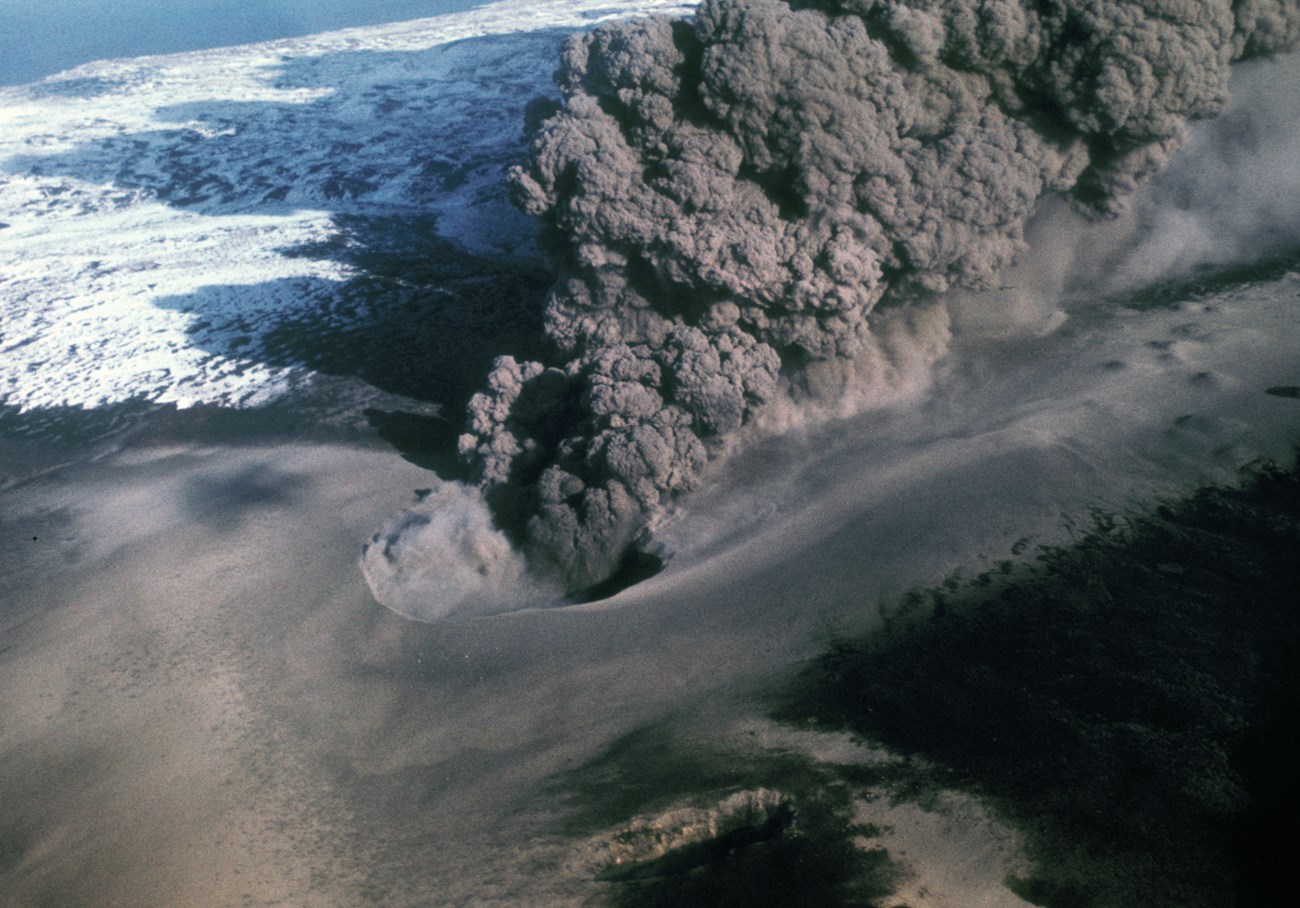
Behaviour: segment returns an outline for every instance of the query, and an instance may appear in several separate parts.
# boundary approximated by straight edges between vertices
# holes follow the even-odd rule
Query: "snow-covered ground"
[[[550,79],[563,31],[615,16],[686,8],[665,0],[542,3],[508,0],[456,15],[181,55],[91,63],[31,85],[0,89],[0,381],[0,403],[22,408],[97,405],[141,398],[160,403],[254,405],[284,392],[299,370],[293,362],[269,363],[259,340],[284,321],[337,318],[342,288],[357,275],[337,221],[344,216],[368,216],[402,234],[404,219],[437,219],[436,233],[471,252],[507,253],[528,246],[532,229],[506,200],[502,170],[521,156],[525,104],[553,90]]]

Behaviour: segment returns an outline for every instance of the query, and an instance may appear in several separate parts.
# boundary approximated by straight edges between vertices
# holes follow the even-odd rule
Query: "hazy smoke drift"
[[[646,19],[607,26],[569,40],[557,75],[566,103],[536,133],[530,161],[511,175],[521,207],[540,218],[559,279],[549,298],[545,323],[565,362],[557,367],[498,359],[486,391],[474,397],[461,451],[475,463],[498,521],[520,535],[534,563],[551,563],[572,590],[609,576],[650,515],[695,482],[713,441],[735,430],[808,364],[854,358],[873,348],[869,315],[887,293],[891,303],[956,286],[985,287],[1022,246],[1022,227],[1045,192],[1063,192],[1094,211],[1112,211],[1172,154],[1189,119],[1214,115],[1225,102],[1229,60],[1291,46],[1300,36],[1299,0],[703,0],[693,21]]]

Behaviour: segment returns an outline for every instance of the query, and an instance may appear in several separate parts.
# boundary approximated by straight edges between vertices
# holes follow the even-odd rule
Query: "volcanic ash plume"
[[[651,18],[608,25],[568,41],[557,76],[564,104],[537,129],[529,162],[511,174],[520,207],[539,218],[558,279],[548,299],[545,329],[559,352],[553,364],[498,359],[485,392],[474,396],[460,450],[475,463],[498,522],[521,539],[534,564],[549,565],[575,590],[610,575],[647,520],[675,494],[692,487],[716,443],[811,366],[871,355],[873,309],[885,298],[890,306],[955,286],[983,288],[1023,246],[1022,228],[1045,192],[1064,192],[1090,211],[1112,212],[1171,155],[1189,120],[1213,115],[1225,104],[1229,60],[1290,47],[1300,36],[1300,2],[1290,0],[704,0],[692,21]]]

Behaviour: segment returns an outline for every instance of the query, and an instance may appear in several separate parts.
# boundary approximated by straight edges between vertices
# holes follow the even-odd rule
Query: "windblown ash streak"
[[[676,494],[693,486],[711,451],[780,391],[812,394],[809,374],[877,354],[871,312],[951,287],[986,287],[1022,248],[1022,228],[1044,193],[1067,193],[1088,211],[1111,213],[1178,147],[1188,121],[1216,114],[1226,101],[1229,62],[1291,46],[1300,38],[1300,1],[1285,0],[703,0],[693,20],[644,19],[608,25],[569,40],[557,76],[565,103],[536,130],[530,161],[511,173],[518,203],[544,223],[544,244],[559,275],[546,306],[546,330],[559,352],[553,364],[498,359],[484,392],[473,397],[460,451],[474,463],[500,525],[518,535],[536,564],[552,566],[574,590],[610,575],[652,515]]]

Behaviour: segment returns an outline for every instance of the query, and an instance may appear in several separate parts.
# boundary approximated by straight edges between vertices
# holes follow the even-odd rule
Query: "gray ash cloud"
[[[510,176],[521,209],[539,218],[557,281],[548,298],[544,324],[557,353],[549,364],[498,359],[485,391],[473,397],[461,450],[476,466],[498,521],[518,538],[532,559],[576,590],[609,576],[657,510],[695,484],[712,451],[809,364],[872,355],[872,310],[954,287],[987,287],[1021,250],[1023,226],[1045,193],[1063,193],[1098,214],[1112,212],[1179,147],[1188,121],[1216,114],[1226,102],[1229,62],[1290,47],[1300,38],[1300,2],[1286,0],[704,0],[691,20],[648,18],[606,25],[567,42],[557,76],[564,104],[537,126],[529,161]]]

